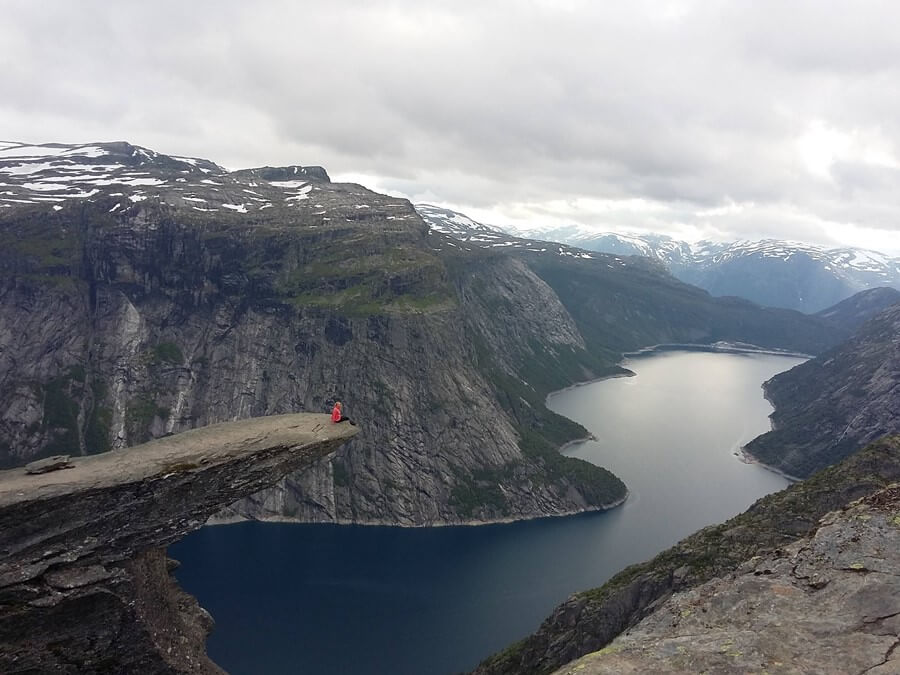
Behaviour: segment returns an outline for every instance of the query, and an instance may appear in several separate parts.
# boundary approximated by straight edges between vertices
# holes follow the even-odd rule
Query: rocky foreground
[[[557,675],[625,675],[631,673],[799,673],[888,675],[900,672],[900,484],[895,484],[823,518],[814,534],[766,555],[752,558],[733,574],[673,596],[661,608],[599,652],[593,653],[557,671]]]
[[[31,476],[22,468],[0,472],[0,673],[221,673],[205,654],[205,638],[213,623],[210,616],[172,582],[164,549],[228,504],[274,483],[287,473],[307,468],[356,434],[356,427],[332,424],[327,415],[299,414],[258,418],[197,429],[128,449],[72,460],[73,467]]]
[[[574,594],[554,610],[535,633],[484,661],[475,671],[479,675],[549,674],[581,657],[607,647],[614,640],[649,618],[672,597],[683,596],[709,584],[724,588],[747,570],[747,562],[781,558],[797,542],[814,538],[824,516],[900,482],[900,435],[880,440],[806,480],[757,501],[746,512],[718,525],[704,528],[646,562],[627,567],[601,587]],[[863,548],[856,548],[852,533],[843,540],[847,555],[865,558]],[[665,670],[650,668],[643,672],[704,672],[700,670],[681,671],[674,662]],[[768,672],[822,672],[815,670],[779,670],[770,668]],[[712,624],[698,633],[698,640],[714,629]],[[821,579],[831,579],[831,574],[824,566],[820,572]],[[756,667],[744,672],[764,672],[764,668]],[[893,573],[900,576],[900,565],[894,565]],[[745,606],[734,604],[734,609],[746,610]],[[891,518],[900,515],[896,507]],[[782,621],[774,614],[772,621]]]

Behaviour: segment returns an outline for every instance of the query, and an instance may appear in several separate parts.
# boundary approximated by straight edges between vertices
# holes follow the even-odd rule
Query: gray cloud
[[[333,175],[361,176],[373,187],[431,199],[502,222],[540,220],[729,237],[778,236],[828,243],[843,241],[900,251],[900,193],[892,189],[900,163],[900,45],[894,34],[900,9],[892,2],[703,3],[689,1],[620,3],[517,1],[244,2],[237,0],[79,2],[6,0],[0,32],[0,128],[4,137],[34,142],[125,139],[165,152],[203,156],[230,167],[283,163],[324,164]]]

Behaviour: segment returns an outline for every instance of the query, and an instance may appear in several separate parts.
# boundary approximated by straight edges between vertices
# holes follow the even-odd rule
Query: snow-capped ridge
[[[681,280],[704,288],[714,295],[734,295],[744,297],[760,304],[815,312],[868,288],[887,286],[900,289],[900,260],[876,251],[847,247],[827,248],[796,241],[772,239],[721,242],[706,240],[687,242],[659,234],[599,232],[581,224],[507,231],[479,223],[453,210],[420,204],[415,207],[432,228],[466,242],[482,242],[489,239],[499,244],[505,238],[518,239],[550,249],[561,243],[587,250],[619,256],[641,256],[659,262]]]
[[[189,208],[194,211],[246,214],[279,205],[295,209],[304,208],[314,184],[329,183],[330,179],[322,167],[310,166],[267,167],[230,171],[206,159],[165,154],[122,141],[82,144],[32,144],[3,141],[0,145],[0,212],[36,206],[49,201],[63,203],[67,201],[121,196],[134,203],[154,198],[172,206]]]

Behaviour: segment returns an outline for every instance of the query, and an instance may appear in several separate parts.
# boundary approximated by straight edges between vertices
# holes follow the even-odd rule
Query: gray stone
[[[70,460],[70,455],[57,455],[28,463],[25,467],[26,474],[40,474],[73,467],[74,465]]]
[[[756,578],[761,590],[770,576],[776,574],[785,557],[785,547],[821,527],[828,527],[839,515],[832,513],[863,496],[876,493],[887,501],[891,493],[879,492],[886,485],[900,481],[900,435],[874,443],[832,468],[757,501],[749,510],[722,524],[704,528],[649,561],[628,567],[601,587],[577,593],[556,608],[535,633],[486,660],[474,671],[480,675],[520,675],[550,672],[579,657],[600,650],[666,602],[673,592],[686,591],[714,579],[736,574]],[[875,570],[885,573],[879,550],[853,540],[853,534],[849,529],[832,561],[848,573],[864,576]],[[800,557],[793,566],[793,577],[810,591],[828,591],[835,575],[831,566],[824,566],[814,557]],[[863,632],[887,633],[898,617],[878,619],[893,606],[890,598],[871,603],[870,623]],[[865,594],[856,603],[867,603]],[[894,523],[900,525],[900,513]]]
[[[896,484],[824,519],[814,534],[786,547],[782,553],[766,555],[755,566],[764,565],[771,573],[760,576],[750,569],[714,580],[686,592],[674,594],[662,607],[604,648],[556,671],[556,675],[610,675],[624,673],[706,673],[739,674],[754,672],[841,675],[848,673],[900,673],[900,637],[895,619],[900,612],[900,483]],[[831,580],[825,587],[811,587],[808,581],[812,569]],[[846,559],[869,560],[866,566],[847,565]],[[796,570],[802,566],[804,572],[798,577]]]
[[[0,672],[80,673],[222,673],[205,655],[205,638],[213,623],[207,612],[173,583],[165,547],[202,524],[225,505],[274,483],[286,474],[312,465],[358,433],[358,427],[332,424],[327,415],[297,414],[258,418],[210,426],[166,437],[137,447],[72,460],[69,471],[30,475],[18,470],[0,471]]]

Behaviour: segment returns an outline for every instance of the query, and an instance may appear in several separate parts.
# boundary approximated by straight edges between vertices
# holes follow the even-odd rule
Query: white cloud
[[[128,140],[167,153],[207,157],[227,167],[282,164],[322,164],[334,176],[355,176],[371,188],[447,204],[496,222],[577,219],[601,225],[750,237],[760,232],[813,241],[890,245],[900,226],[900,193],[895,190],[900,152],[900,44],[895,35],[900,6],[890,2],[803,2],[705,3],[680,0],[612,3],[499,0],[489,3],[442,0],[247,3],[237,0],[81,2],[7,0],[1,25],[0,128],[8,138],[30,142]]]

